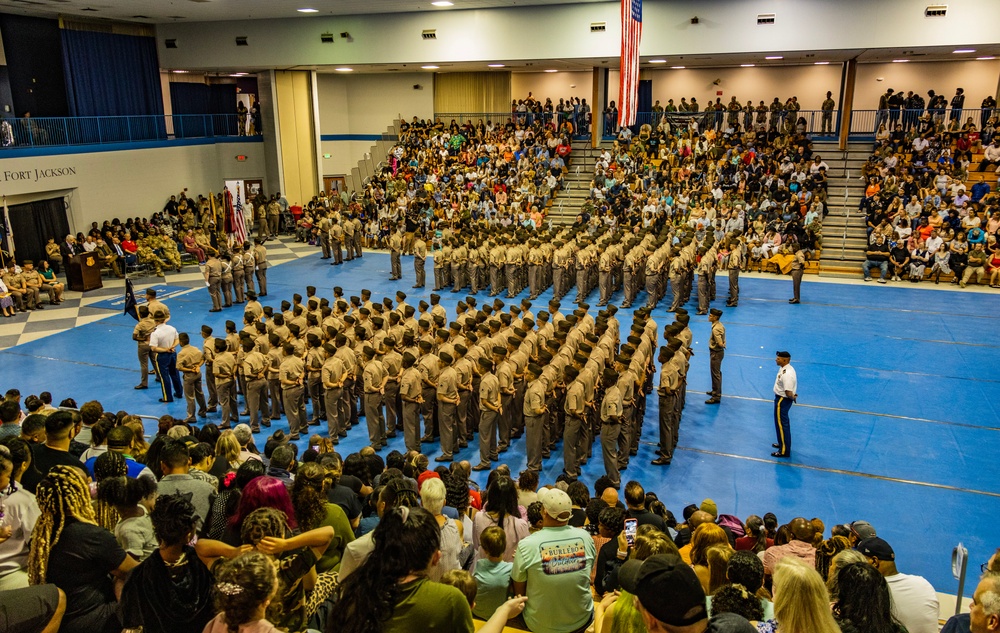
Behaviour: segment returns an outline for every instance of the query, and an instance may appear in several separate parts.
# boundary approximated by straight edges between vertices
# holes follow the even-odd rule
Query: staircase
[[[574,141],[572,145],[573,149],[568,166],[568,171],[565,176],[563,188],[559,190],[548,212],[554,226],[570,225],[574,222],[584,203],[589,197],[589,185],[593,178],[596,160],[601,150],[590,148],[590,141]],[[607,146],[611,146],[610,141]]]
[[[867,243],[866,218],[858,209],[864,192],[864,185],[860,179],[861,169],[871,152],[871,143],[849,143],[846,151],[841,151],[836,142],[815,142],[813,146],[814,154],[819,154],[829,166],[828,181],[828,205],[829,213],[823,221],[823,239],[819,275],[825,277],[851,278],[855,279],[859,277]]]

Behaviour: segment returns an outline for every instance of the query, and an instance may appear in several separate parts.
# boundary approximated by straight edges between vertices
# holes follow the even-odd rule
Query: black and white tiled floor
[[[95,303],[124,295],[125,280],[106,275],[103,279],[104,288],[83,293],[66,290],[63,296],[64,302],[57,306],[48,305],[46,294],[42,295],[44,309],[20,313],[11,318],[0,317],[0,350],[37,340],[56,333],[115,315],[116,311],[100,308],[88,307]],[[166,273],[165,277],[148,277],[132,279],[137,297],[142,300],[144,288],[156,285],[183,286],[193,290],[205,287],[203,275],[197,266],[188,264],[178,273],[174,272]],[[295,242],[293,236],[282,236],[277,240],[267,241],[268,261],[272,266],[317,253],[320,248],[305,243]]]

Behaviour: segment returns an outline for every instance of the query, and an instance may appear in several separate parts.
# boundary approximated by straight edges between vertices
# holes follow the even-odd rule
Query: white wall
[[[69,198],[69,225],[74,232],[88,227],[91,222],[120,217],[148,216],[162,208],[168,198],[187,187],[190,195],[206,194],[210,191],[218,193],[227,179],[264,179],[263,143],[219,143],[212,145],[201,145],[4,159],[0,160],[0,183],[9,205],[66,194]],[[64,170],[64,174],[38,178],[37,170]],[[237,162],[236,155],[247,155],[246,162]],[[264,188],[270,190],[265,179]]]
[[[554,104],[558,104],[558,99],[573,97],[592,101],[593,79],[593,72],[589,71],[571,71],[552,73],[538,72],[524,73],[516,72],[511,74],[511,91],[512,99],[524,99],[530,91],[536,99],[552,98]]]
[[[182,22],[156,25],[160,64],[167,68],[204,69],[230,68],[234,69],[375,63],[444,63],[453,62],[615,58],[619,53],[619,2],[413,13],[198,23]],[[644,30],[641,53],[648,56],[752,52],[978,45],[995,43],[1000,14],[1000,3],[995,0],[957,0],[950,3],[946,18],[925,18],[925,4],[910,0],[784,0],[670,0],[644,2]],[[321,43],[320,33],[350,31],[352,42],[338,37],[333,44]],[[762,12],[776,12],[775,24],[758,27],[755,16]],[[590,33],[590,22],[605,21],[609,27],[602,33]],[[422,29],[437,29],[437,40],[429,41],[420,38]],[[247,47],[234,46],[235,36],[248,36]],[[165,38],[177,39],[177,49],[162,48]],[[690,23],[692,16],[700,17],[697,26]]]
[[[911,90],[918,92],[927,99],[926,93],[930,88],[950,99],[958,87],[962,87],[966,96],[965,108],[978,108],[982,100],[988,95],[996,95],[1000,73],[1000,60],[959,62],[920,62],[873,64],[861,64],[858,68],[854,104],[856,109],[876,109],[879,97],[889,88],[905,92]]]
[[[320,135],[373,135],[382,133],[401,115],[407,119],[414,117],[429,118],[433,116],[433,73],[387,73],[383,74],[318,74],[317,79]],[[322,154],[331,153],[331,159],[322,159],[320,166],[321,175],[348,175],[371,147],[374,141],[341,140],[337,141],[321,141]],[[421,85],[423,89],[415,90],[413,85]]]

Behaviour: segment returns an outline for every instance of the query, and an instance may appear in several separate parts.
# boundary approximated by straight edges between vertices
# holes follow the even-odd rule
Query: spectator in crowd
[[[528,602],[524,614],[524,619],[530,630],[540,633],[570,633],[584,628],[593,617],[593,601],[590,589],[590,575],[596,556],[593,540],[583,529],[567,526],[572,514],[572,503],[567,494],[559,489],[544,489],[539,491],[539,499],[543,507],[543,529],[522,539],[517,545],[511,577],[513,581],[515,594],[528,597]]]
[[[833,605],[833,612],[842,633],[856,633],[862,631],[870,631],[874,633],[904,633],[908,630],[900,623],[892,613],[891,600],[888,584],[876,568],[866,563],[852,563],[837,569],[837,585],[839,589],[836,601]]]
[[[929,582],[921,576],[900,573],[896,566],[894,550],[885,540],[873,536],[858,543],[857,550],[865,556],[870,564],[876,568],[886,580],[892,599],[892,614],[906,629],[909,633],[935,633],[938,626],[939,604],[936,592]],[[845,590],[838,575],[839,590],[842,595]]]
[[[800,559],[814,569],[816,552],[814,544],[815,536],[815,529],[811,522],[801,517],[797,517],[788,524],[788,529],[791,539],[787,544],[774,546],[766,550],[763,559],[766,575],[773,575],[776,565],[782,558],[790,556]]]

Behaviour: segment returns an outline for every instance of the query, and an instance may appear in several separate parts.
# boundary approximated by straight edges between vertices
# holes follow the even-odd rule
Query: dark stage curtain
[[[44,246],[49,238],[54,238],[59,244],[70,231],[65,203],[63,197],[59,197],[22,204],[8,206],[11,225],[14,234],[15,256],[19,263],[27,259],[37,262],[46,258]]]
[[[237,122],[235,117],[237,100],[236,84],[211,84],[172,82],[170,88],[175,137],[198,137],[220,135],[235,135],[237,131]]]
[[[71,116],[163,115],[163,107],[157,55],[154,38],[119,34],[62,29],[63,56],[68,100]]]

